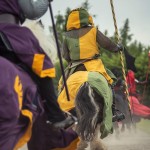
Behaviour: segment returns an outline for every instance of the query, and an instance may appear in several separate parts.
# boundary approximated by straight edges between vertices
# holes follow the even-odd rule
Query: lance
[[[62,75],[63,80],[66,93],[68,101],[70,100],[69,95],[69,94],[66,82],[65,74],[62,60],[61,53],[59,45],[58,38],[56,30],[55,25],[53,14],[52,7],[51,6],[51,2],[54,0],[49,0],[49,9],[52,22],[52,25],[55,38],[57,49],[57,53],[59,60],[61,69]]]

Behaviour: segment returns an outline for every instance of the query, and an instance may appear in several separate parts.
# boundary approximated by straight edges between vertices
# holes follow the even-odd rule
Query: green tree
[[[82,7],[87,10],[89,10],[91,7],[88,0],[85,1],[85,2],[81,4],[81,8]]]
[[[126,19],[124,25],[120,30],[120,35],[122,40],[122,44],[126,47],[129,43],[130,42],[131,42],[133,34],[129,34],[130,30],[129,23],[129,19]]]

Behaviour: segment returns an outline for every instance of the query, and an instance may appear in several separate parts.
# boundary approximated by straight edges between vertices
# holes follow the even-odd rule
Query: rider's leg
[[[112,120],[113,122],[118,121],[118,122],[123,120],[124,118],[125,120],[125,115],[116,108],[115,100],[116,102],[115,92],[113,88],[112,89],[113,98],[112,109],[113,116]]]
[[[47,108],[45,108],[48,115],[48,119],[53,122],[61,121],[65,119],[65,115],[64,114],[61,110],[57,102],[57,96],[56,96],[54,88],[52,79],[47,77],[48,78],[40,78],[40,87],[39,85],[41,95],[44,100],[45,100],[45,105],[46,103],[45,107]]]
[[[45,109],[47,113],[48,117],[48,121],[56,127],[60,128],[58,127],[66,128],[73,124],[74,123],[74,119],[70,116],[68,116],[66,117],[65,113],[61,110],[58,103],[57,102],[57,98],[54,88],[52,79],[48,77],[44,78],[40,78],[39,81],[40,79],[39,89],[40,87],[40,92],[42,97],[45,101]]]

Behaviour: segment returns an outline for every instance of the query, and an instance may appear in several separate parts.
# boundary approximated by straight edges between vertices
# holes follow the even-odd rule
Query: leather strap
[[[15,24],[19,24],[20,22],[18,17],[12,14],[8,14],[7,13],[3,14],[0,14],[0,23],[8,23]]]

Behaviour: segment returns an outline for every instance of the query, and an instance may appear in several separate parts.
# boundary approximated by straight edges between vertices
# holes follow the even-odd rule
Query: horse
[[[115,95],[116,99],[115,101],[116,105],[116,109],[123,111],[121,112],[124,113],[125,117],[125,119],[120,122],[114,122],[113,127],[114,125],[114,130],[116,133],[116,138],[117,136],[117,139],[120,134],[119,124],[120,126],[121,124],[121,132],[124,132],[126,129],[131,130],[132,125],[131,118],[129,110],[128,103],[124,94],[122,96],[122,93],[118,92],[117,91]]]
[[[92,150],[106,150],[106,147],[102,142],[100,138],[100,125],[102,121],[103,117],[103,108],[104,106],[103,99],[97,92],[92,89],[90,85],[86,82],[80,87],[75,100],[75,105],[77,114],[78,122],[76,129],[77,132],[81,140],[79,144],[78,145],[77,150],[84,150],[85,148],[89,148]]]
[[[131,125],[131,121],[129,109],[128,102],[126,99],[125,91],[124,87],[124,83],[122,79],[120,78],[118,78],[118,80],[114,88],[115,92],[115,97],[116,109],[121,110],[125,115],[126,116],[125,119],[120,122],[121,126],[121,130],[122,132],[125,131],[126,126],[130,131]],[[120,123],[116,122],[115,121],[114,126],[115,131],[119,133],[119,124]]]
[[[119,78],[117,83],[115,87],[115,93],[116,101],[115,99],[116,104],[116,108],[120,110],[124,113],[126,117],[125,119],[121,121],[121,130],[122,132],[125,131],[126,127],[130,132],[133,126],[134,131],[136,128],[136,123],[140,122],[141,118],[141,116],[145,116],[144,117],[148,116],[149,111],[149,108],[146,108],[145,105],[143,110],[142,111],[142,106],[139,102],[135,96],[131,96],[130,94],[129,98],[130,104],[131,107],[129,109],[129,105],[128,102],[126,98],[124,86],[124,83],[122,79],[120,78]],[[114,128],[117,134],[117,136],[120,134],[119,127],[118,123],[115,122],[114,124]],[[147,110],[148,110],[147,113],[146,110]],[[145,112],[145,115],[144,113]]]
[[[73,112],[73,109],[76,113],[76,114],[78,122],[76,126],[75,125],[75,130],[77,133],[79,137],[80,141],[77,146],[77,150],[84,150],[88,149],[93,150],[106,150],[107,148],[102,141],[102,139],[106,137],[108,134],[113,132],[112,129],[112,92],[105,78],[101,74],[97,72],[81,71],[76,71],[68,77],[67,82],[70,99],[70,101],[67,101],[66,92],[65,94],[65,89],[62,90],[58,98],[58,103],[59,101],[60,106],[64,111],[68,111]],[[60,80],[60,84],[61,86],[61,82]],[[106,110],[108,111],[106,114]],[[107,119],[104,117],[108,117]]]
[[[120,134],[120,131],[119,126],[121,123],[121,132],[124,132],[126,128],[129,130],[131,129],[132,125],[131,118],[129,110],[129,105],[127,99],[126,100],[125,89],[124,80],[122,78],[122,74],[120,69],[115,67],[111,70],[116,77],[117,77],[117,81],[114,87],[115,97],[115,99],[116,109],[121,110],[124,115],[125,115],[125,119],[118,123],[119,122],[115,122],[113,123],[114,129],[114,130],[116,133],[116,134],[117,139]]]

